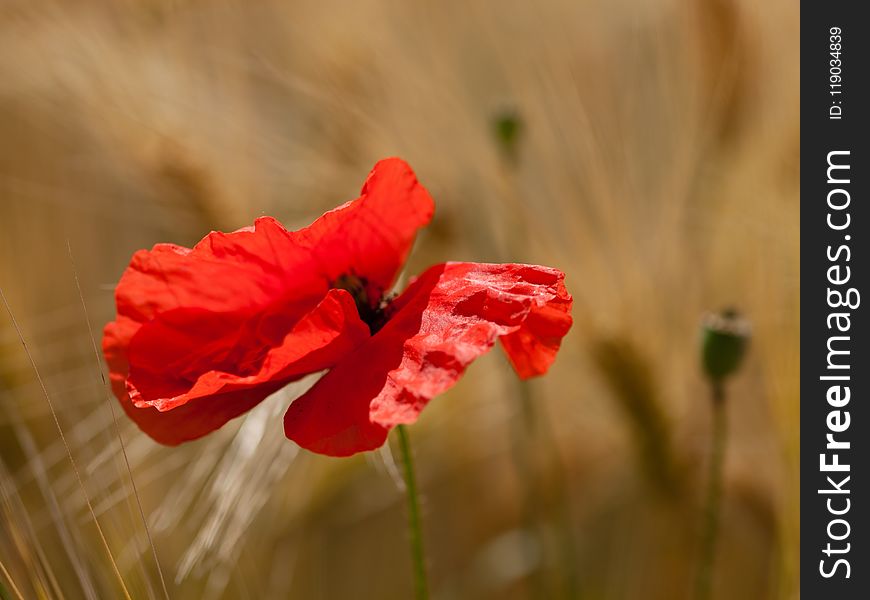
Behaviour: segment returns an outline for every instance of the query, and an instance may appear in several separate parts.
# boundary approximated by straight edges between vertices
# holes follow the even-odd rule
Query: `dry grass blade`
[[[9,572],[2,561],[0,559],[0,571],[5,579],[9,584],[16,596],[20,600],[24,600],[23,596],[13,580]],[[0,592],[4,591],[1,582],[0,584]]]
[[[100,378],[105,394],[107,403],[111,412],[113,424],[123,456],[125,464],[130,480],[139,513],[152,553],[159,576],[163,593],[166,600],[170,598],[156,549],[138,491],[121,431],[118,423],[113,400],[103,369],[99,351],[96,344],[92,326],[79,279],[69,240],[67,240],[67,249],[72,268],[77,291],[88,330]]]
[[[25,424],[16,410],[9,410],[16,438],[26,456],[30,457],[30,472],[47,506],[51,521],[59,537],[61,545],[75,573],[84,596],[90,600],[96,600],[97,596],[94,584],[89,573],[77,552],[76,540],[72,536],[51,483],[48,468],[30,430]],[[36,542],[39,538],[33,531],[34,527],[27,517],[23,521],[31,531],[31,536]],[[14,478],[7,478],[11,490],[17,495],[18,491]],[[40,544],[34,543],[35,549],[41,553]],[[59,589],[52,577],[53,589]],[[46,568],[47,574],[51,577],[50,569]],[[48,567],[48,561],[43,559],[44,564]],[[22,514],[26,517],[26,511],[22,510]]]
[[[230,445],[217,454],[219,458],[207,480],[202,482],[200,501],[201,507],[194,506],[188,518],[201,522],[198,532],[189,545],[178,567],[177,580],[182,580],[192,573],[208,574],[206,589],[215,597],[224,591],[229,582],[229,576],[242,548],[241,542],[254,517],[270,498],[276,481],[286,473],[299,455],[298,448],[287,444],[283,438],[268,435],[269,426],[283,412],[289,392],[281,391],[274,400],[262,405],[247,415]],[[198,511],[202,507],[207,507],[205,512]]]
[[[111,563],[112,567],[127,600],[132,600],[110,549],[104,533],[95,514],[88,494],[61,426],[49,394],[21,330],[10,306],[1,287],[0,296],[23,348],[36,376],[51,413],[59,435],[64,445],[73,470],[92,517],[102,543]]]
[[[0,525],[5,525],[6,534],[12,541],[21,562],[26,565],[32,587],[37,588],[39,597],[51,597],[60,600],[65,598],[38,536],[28,513],[22,500],[15,490],[9,490],[5,483],[11,479],[2,460],[0,460],[0,502],[2,502],[2,517]],[[50,589],[53,597],[47,593]]]

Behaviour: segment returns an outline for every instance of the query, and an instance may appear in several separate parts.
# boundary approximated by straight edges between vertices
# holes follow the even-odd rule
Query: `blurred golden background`
[[[0,3],[0,284],[39,370],[110,549],[132,598],[162,598],[160,578],[137,507],[76,285],[78,276],[94,337],[114,314],[112,287],[135,250],[164,240],[190,246],[211,229],[233,230],[269,213],[295,229],[354,196],[375,160],[395,154],[408,160],[436,200],[436,220],[419,238],[406,274],[446,260],[531,262],[562,268],[575,299],[575,323],[549,376],[520,387],[499,351],[478,360],[453,390],[434,401],[411,431],[424,498],[426,536],[434,598],[678,599],[691,596],[696,563],[710,429],[710,395],[698,365],[699,320],[704,311],[735,305],[753,322],[752,351],[728,391],[729,438],[715,599],[799,598],[799,15],[797,2],[734,0],[397,1],[6,0]],[[406,544],[404,502],[391,449],[343,460],[307,454],[282,437],[281,414],[304,384],[296,384],[210,437],[175,449],[158,446],[115,410],[149,529],[171,598],[408,599],[412,583]],[[36,376],[7,312],[0,315],[0,597],[123,598]]]

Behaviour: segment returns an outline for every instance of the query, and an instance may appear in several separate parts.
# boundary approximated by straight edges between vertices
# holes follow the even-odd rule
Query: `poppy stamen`
[[[368,325],[372,336],[379,331],[388,320],[387,309],[394,297],[393,295],[385,296],[381,293],[371,294],[371,287],[367,279],[351,273],[341,275],[333,282],[331,287],[348,291],[354,300],[361,320]],[[372,301],[372,297],[377,299]]]

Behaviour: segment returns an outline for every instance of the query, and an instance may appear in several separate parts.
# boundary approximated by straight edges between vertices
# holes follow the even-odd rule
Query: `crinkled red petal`
[[[152,437],[170,444],[192,438],[190,433],[158,433],[162,421],[175,428],[184,416],[179,412],[171,419],[156,415],[154,409],[177,411],[188,402],[216,399],[208,427],[190,426],[196,438],[244,411],[293,378],[328,367],[366,336],[351,299],[345,293],[329,296],[332,310],[323,305],[332,284],[342,275],[354,275],[365,283],[374,300],[390,286],[409,252],[418,229],[431,220],[433,202],[408,165],[399,159],[386,159],[373,168],[359,198],[323,215],[309,227],[291,233],[269,216],[257,219],[255,225],[229,234],[213,232],[191,249],[165,243],[136,253],[116,288],[117,320],[106,327],[103,343],[115,392],[129,414],[133,403],[149,416],[134,417]],[[334,323],[322,315],[338,309],[347,331],[337,331]],[[305,331],[305,343],[292,341]]]
[[[490,349],[500,338],[520,377],[543,374],[553,362],[561,340],[571,327],[571,298],[565,289],[563,272],[540,266],[507,264],[448,263],[427,269],[390,307],[388,324],[316,383],[308,392],[292,403],[285,416],[285,435],[303,447],[322,454],[342,456],[380,447],[394,425],[414,422],[429,400],[451,387],[473,360]]]

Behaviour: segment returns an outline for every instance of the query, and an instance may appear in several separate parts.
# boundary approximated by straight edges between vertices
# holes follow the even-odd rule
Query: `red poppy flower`
[[[191,249],[165,243],[135,253],[116,289],[117,319],[105,327],[103,346],[114,392],[129,416],[154,440],[171,446],[203,436],[245,412],[288,383],[314,372],[330,371],[290,406],[283,421],[286,435],[301,446],[322,454],[347,455],[381,446],[393,425],[413,422],[430,399],[454,385],[470,362],[500,341],[520,378],[543,374],[553,361],[561,340],[571,326],[571,302],[560,271],[539,265],[448,263],[429,268],[392,302],[386,296],[412,245],[418,229],[430,222],[434,203],[405,162],[389,158],[376,164],[357,199],[325,214],[308,227],[291,233],[269,216],[257,219],[254,226],[228,234],[213,232]]]

